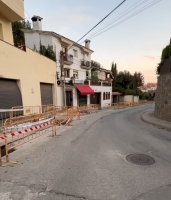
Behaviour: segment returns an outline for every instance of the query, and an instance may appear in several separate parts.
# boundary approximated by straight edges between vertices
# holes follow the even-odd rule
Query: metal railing
[[[69,65],[73,63],[73,55],[66,54],[64,57],[64,63],[68,65]]]
[[[90,81],[90,85],[93,86],[101,86],[102,85],[100,81],[98,82],[96,82]]]
[[[82,60],[81,61],[81,68],[86,69],[90,69],[91,65],[90,66],[90,61]]]
[[[14,164],[17,163],[9,160],[9,151],[13,150],[17,147],[29,142],[42,136],[48,133],[52,133],[52,136],[58,135],[56,131],[57,126],[66,125],[71,125],[72,119],[80,119],[80,116],[84,114],[89,114],[98,111],[98,105],[91,104],[89,105],[79,107],[75,106],[71,107],[57,107],[52,105],[38,106],[21,106],[10,109],[4,110],[0,110],[0,116],[3,116],[0,122],[0,148],[5,145],[5,153],[6,159],[2,161],[1,149],[0,152],[0,167],[4,162],[8,163],[12,163]]]
[[[9,160],[9,151],[13,150],[17,147],[36,139],[48,133],[52,133],[52,137],[57,135],[57,126],[66,125],[71,125],[70,123],[75,119],[79,120],[81,116],[89,114],[98,112],[100,106],[96,104],[91,104],[87,105],[81,106],[79,107],[75,106],[71,107],[63,107],[65,106],[57,107],[52,105],[38,106],[23,106],[5,110],[0,109],[0,114],[1,118],[0,123],[0,148],[5,145],[5,153],[6,159],[2,160],[1,150],[0,153],[0,167],[4,162],[9,163],[17,163]],[[150,102],[145,101],[141,101],[138,103],[127,102],[111,103],[107,103],[103,108],[122,109],[127,106],[131,106],[144,105]]]
[[[111,82],[102,82],[102,86],[107,86],[111,87],[112,86]]]

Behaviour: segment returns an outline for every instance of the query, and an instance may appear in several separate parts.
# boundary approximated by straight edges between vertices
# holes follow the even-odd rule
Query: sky
[[[113,20],[113,28],[98,36],[91,39],[91,48],[94,52],[92,56],[92,59],[100,63],[105,69],[111,69],[111,63],[116,62],[118,71],[126,70],[132,72],[139,71],[145,76],[145,82],[157,82],[157,78],[155,70],[157,65],[160,61],[161,53],[162,49],[168,44],[171,36],[171,14],[170,10],[171,6],[171,0],[126,0],[126,2],[114,12],[85,38],[86,39]],[[30,20],[33,15],[37,15],[43,17],[43,30],[53,31],[75,41],[77,41],[113,9],[124,0],[46,0],[24,0],[25,8],[25,17]],[[135,12],[147,5],[154,2],[159,2],[157,4],[124,22],[119,23]]]

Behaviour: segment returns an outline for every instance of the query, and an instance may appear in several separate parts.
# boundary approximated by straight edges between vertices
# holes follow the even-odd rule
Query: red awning
[[[94,93],[94,92],[89,86],[85,85],[76,85],[78,86],[74,86],[80,91],[81,95],[89,95],[87,94],[93,95]]]

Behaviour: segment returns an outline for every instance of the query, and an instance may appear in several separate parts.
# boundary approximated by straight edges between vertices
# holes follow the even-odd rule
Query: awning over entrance
[[[94,93],[94,91],[89,87],[91,86],[83,85],[76,85],[75,87],[80,91],[81,95],[89,95],[87,94],[93,95]]]

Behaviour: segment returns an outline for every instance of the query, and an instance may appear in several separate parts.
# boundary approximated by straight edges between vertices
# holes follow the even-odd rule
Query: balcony
[[[102,86],[106,86],[111,87],[112,86],[111,82],[102,82]]]
[[[69,65],[73,64],[73,55],[66,54],[64,57],[64,63],[65,65]]]
[[[101,82],[99,81],[100,82],[96,82],[90,81],[90,85],[93,86],[101,86]]]
[[[81,68],[84,69],[85,69],[89,70],[91,67],[90,62],[85,60],[81,60]]]
[[[94,86],[98,86],[103,87],[103,86],[108,87],[112,87],[112,83],[111,82],[103,81],[99,81],[97,82],[89,80],[85,80],[84,83],[84,85]]]

